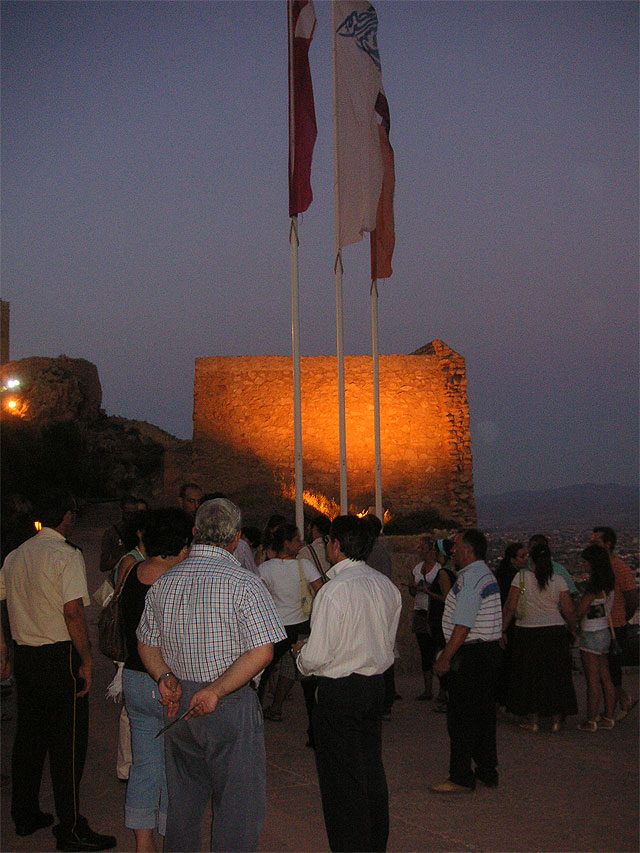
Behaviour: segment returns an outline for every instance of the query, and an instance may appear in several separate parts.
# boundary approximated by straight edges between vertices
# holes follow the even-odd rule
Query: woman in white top
[[[287,658],[289,650],[299,637],[308,636],[310,632],[309,617],[312,597],[322,584],[322,578],[313,564],[305,559],[296,559],[302,545],[296,525],[286,521],[272,531],[269,546],[275,556],[259,565],[258,574],[269,590],[287,633],[287,639],[275,644],[272,662],[263,674],[258,691],[262,702],[268,678],[275,666],[282,658],[283,662],[271,706],[263,710],[265,718],[278,721],[282,720],[282,704],[295,679],[295,670],[293,666],[289,667]]]
[[[611,632],[609,616],[613,603],[615,579],[608,552],[604,547],[594,544],[587,547],[581,554],[582,562],[581,568],[589,573],[584,595],[577,606],[576,614],[580,621],[580,629],[579,648],[587,685],[587,719],[579,724],[578,728],[582,731],[594,732],[600,729],[612,729],[614,724],[615,690],[609,673],[608,655],[611,639]],[[603,716],[598,716],[601,689],[604,701],[605,711]]]
[[[515,614],[516,622],[513,644],[511,675],[507,698],[507,709],[516,715],[528,717],[528,721],[520,723],[522,728],[538,732],[540,716],[552,716],[552,733],[560,730],[562,717],[577,713],[577,703],[571,673],[570,636],[564,624],[575,634],[575,613],[566,581],[554,572],[548,545],[540,544],[533,547],[530,555],[534,570],[515,575],[503,612],[503,635]]]
[[[412,624],[412,629],[420,650],[424,685],[424,691],[415,698],[420,701],[429,701],[433,698],[432,691],[433,664],[438,649],[444,647],[441,624],[443,603],[451,587],[451,577],[438,561],[438,549],[436,541],[432,536],[425,534],[420,538],[420,555],[422,559],[413,569],[408,587],[410,595],[414,596],[414,610]],[[441,681],[437,702],[446,707],[446,692]]]

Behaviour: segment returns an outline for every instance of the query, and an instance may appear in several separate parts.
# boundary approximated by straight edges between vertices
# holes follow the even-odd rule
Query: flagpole
[[[293,214],[290,218],[289,240],[290,248],[291,325],[294,399],[294,471],[295,493],[295,510],[296,524],[300,535],[304,540],[303,470],[301,409],[300,333],[299,304],[298,216]],[[288,2],[288,74],[289,96],[289,138],[290,146],[295,143],[294,96],[293,51],[293,4]]]
[[[380,411],[379,372],[378,321],[378,300],[377,279],[373,278],[371,285],[371,320],[372,342],[373,384],[374,424],[375,458],[375,504],[376,516],[383,522],[381,472]]]
[[[293,367],[294,405],[294,460],[295,482],[295,509],[296,525],[302,538],[304,537],[303,472],[302,439],[301,404],[301,377],[300,344],[299,298],[298,229],[298,217],[292,215],[289,234],[290,248],[291,311],[291,324]]]
[[[343,269],[340,242],[340,208],[338,155],[336,91],[337,80],[335,38],[336,30],[336,13],[335,0],[332,0],[332,73],[333,107],[334,212],[335,232],[335,262],[334,267],[336,291],[336,323],[338,383],[339,423],[340,481],[340,510],[343,515],[348,513],[347,467],[346,452],[346,427],[345,404],[343,312],[343,300],[342,281]]]

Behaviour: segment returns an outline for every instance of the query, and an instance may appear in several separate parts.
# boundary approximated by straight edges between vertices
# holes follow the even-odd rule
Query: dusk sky
[[[476,494],[546,488],[584,482],[637,482],[638,457],[638,5],[634,2],[384,2],[374,3],[379,19],[378,38],[396,158],[396,243],[393,278],[380,282],[380,352],[407,354],[438,337],[467,359]],[[291,354],[287,178],[287,32],[285,1],[122,2],[2,2],[2,297],[11,302],[11,358],[60,355],[86,358],[98,366],[106,413],[147,420],[183,438],[191,437],[194,359],[209,356]],[[318,128],[312,173],[314,201],[300,221],[301,354],[335,355],[330,3],[316,0],[317,28],[310,52]],[[344,250],[345,354],[370,354],[368,239]]]

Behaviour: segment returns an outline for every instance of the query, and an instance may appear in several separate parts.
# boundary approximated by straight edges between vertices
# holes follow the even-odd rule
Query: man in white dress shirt
[[[333,567],[328,572],[330,581],[319,590],[314,602],[309,640],[294,647],[298,653],[297,664],[301,674],[318,676],[317,699],[313,714],[316,760],[326,829],[331,851],[385,851],[389,828],[387,783],[381,753],[381,725],[385,687],[383,674],[393,662],[393,649],[401,608],[401,595],[392,582],[365,563],[374,541],[369,526],[356,516],[340,516],[332,522],[326,554]]]

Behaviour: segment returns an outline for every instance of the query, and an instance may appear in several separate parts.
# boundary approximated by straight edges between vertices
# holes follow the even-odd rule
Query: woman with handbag
[[[270,541],[271,552],[277,556],[263,562],[258,568],[258,573],[271,595],[287,633],[287,639],[275,644],[273,660],[263,674],[258,691],[262,702],[268,679],[277,663],[282,660],[282,664],[271,705],[263,710],[265,719],[281,722],[283,701],[295,681],[295,669],[288,653],[299,637],[308,636],[310,632],[309,621],[312,597],[322,585],[321,575],[310,561],[296,558],[302,546],[297,526],[285,521],[272,531]]]
[[[152,511],[148,515],[143,533],[143,540],[148,558],[132,567],[122,587],[121,604],[127,651],[122,677],[125,703],[131,725],[132,753],[133,762],[130,771],[125,804],[125,825],[134,831],[136,852],[154,850],[154,829],[164,836],[166,822],[167,794],[165,773],[163,740],[155,737],[165,723],[156,683],[147,672],[138,654],[136,632],[143,610],[147,591],[157,579],[187,556],[193,521],[181,510],[171,508]]]
[[[539,731],[539,716],[552,717],[551,733],[559,732],[563,718],[577,713],[577,703],[571,670],[570,635],[565,626],[575,635],[575,613],[566,581],[554,572],[548,544],[539,544],[532,548],[530,556],[534,570],[521,572],[514,577],[503,613],[503,641],[512,618],[516,615],[516,626],[513,642],[511,675],[507,699],[507,709],[518,716],[526,717],[520,727],[535,732]]]
[[[610,646],[615,639],[610,616],[613,603],[615,579],[608,552],[604,547],[594,544],[587,547],[581,554],[581,568],[589,573],[584,595],[577,606],[576,614],[580,621],[579,648],[587,685],[587,718],[578,725],[580,731],[595,732],[599,729],[611,730],[614,726],[615,689],[610,676],[608,658]],[[600,691],[604,700],[604,715],[599,717]]]

